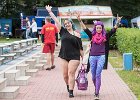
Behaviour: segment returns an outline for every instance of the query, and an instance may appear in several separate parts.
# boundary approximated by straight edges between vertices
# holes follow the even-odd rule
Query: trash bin
[[[123,56],[123,69],[126,70],[133,70],[133,60],[132,53],[124,53]]]
[[[22,33],[20,29],[15,29],[15,38],[21,38],[22,37]]]

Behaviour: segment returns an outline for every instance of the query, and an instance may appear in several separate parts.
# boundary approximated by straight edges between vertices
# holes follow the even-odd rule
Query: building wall
[[[76,31],[77,29],[80,33],[81,31],[82,38],[88,38],[88,37],[83,31],[83,30],[80,25],[77,19],[72,19],[76,27]],[[113,19],[111,18],[101,18],[103,19],[99,19],[104,23],[105,28],[109,27],[110,28],[114,27],[113,26]],[[85,24],[87,28],[88,27],[92,32],[93,26],[92,22],[91,21],[91,24]],[[63,26],[63,19],[61,19],[61,23]],[[90,20],[93,21],[96,19],[92,19],[94,20]]]

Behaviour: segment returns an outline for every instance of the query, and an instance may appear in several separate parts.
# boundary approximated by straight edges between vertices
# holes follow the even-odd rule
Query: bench
[[[28,52],[27,53],[32,50],[33,50],[33,47],[31,46],[28,47],[24,49]]]
[[[6,54],[0,55],[0,57],[5,57],[7,60],[7,58],[11,58],[13,60],[16,55],[16,53],[10,53]]]
[[[13,51],[13,53],[17,53],[15,54],[20,56],[24,53],[25,53],[26,50],[24,49],[22,49],[20,50]]]
[[[0,57],[0,65],[2,65],[5,58],[4,57]]]

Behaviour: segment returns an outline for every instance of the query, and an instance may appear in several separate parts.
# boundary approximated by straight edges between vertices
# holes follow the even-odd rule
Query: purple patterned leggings
[[[101,84],[101,74],[105,61],[105,55],[100,55],[102,56],[90,56],[89,60],[90,64],[91,71],[92,75],[92,79],[95,87],[95,94],[99,94],[99,92]]]

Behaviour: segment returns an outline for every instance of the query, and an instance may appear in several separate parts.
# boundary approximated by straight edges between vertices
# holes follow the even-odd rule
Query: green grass
[[[130,89],[131,89],[138,99],[139,100],[140,100],[140,72],[136,71],[130,71],[118,70],[117,72],[122,79],[123,79],[125,83],[127,83]]]
[[[123,67],[122,62],[123,64],[123,59],[121,55],[118,51],[114,50],[110,50],[109,55],[109,62],[112,63],[114,68],[122,68]]]
[[[133,92],[136,96],[138,100],[140,100],[140,71],[130,71],[120,70],[115,71],[119,74],[119,76],[123,79],[126,84],[128,84],[129,87]],[[114,68],[122,68],[123,58],[122,56],[118,51],[114,50],[112,52],[112,50],[108,53],[110,53],[109,56],[109,61]]]
[[[2,37],[0,37],[0,43],[9,43],[14,41],[18,41],[22,39],[16,38],[10,38],[8,41],[6,38]]]

